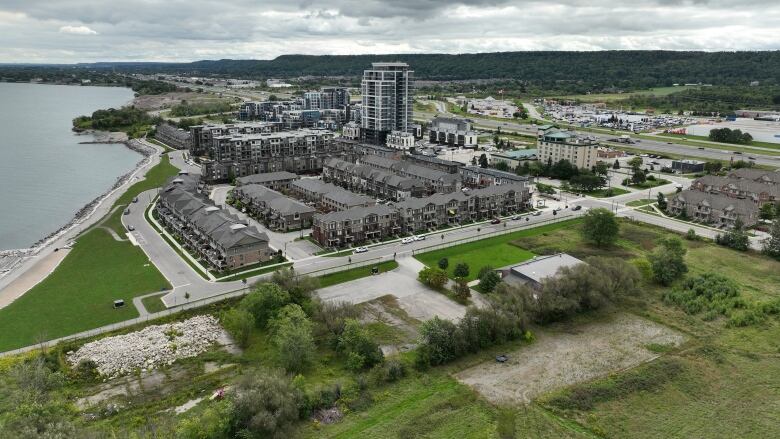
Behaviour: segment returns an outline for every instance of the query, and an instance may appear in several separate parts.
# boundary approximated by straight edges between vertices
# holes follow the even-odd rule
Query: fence
[[[250,291],[252,287],[248,286],[239,289],[196,300],[190,300],[183,304],[173,306],[163,311],[138,317],[71,335],[42,342],[37,344],[0,353],[0,357],[13,355],[30,351],[39,348],[46,348],[64,342],[93,337],[174,314],[182,311],[201,307],[227,299],[244,295]],[[576,217],[580,215],[568,212],[551,219],[533,222],[513,224],[505,222],[505,229],[454,240],[401,252],[401,254],[413,254],[423,253],[470,242],[481,240],[543,225],[566,221]],[[297,275],[320,276],[341,271],[369,266],[395,259],[395,254],[368,259],[327,268],[309,271],[296,271]],[[261,278],[270,277],[273,272],[265,273]]]

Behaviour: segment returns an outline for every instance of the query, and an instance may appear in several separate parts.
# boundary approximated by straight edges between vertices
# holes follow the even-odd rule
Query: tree
[[[642,184],[647,180],[647,176],[645,172],[643,170],[639,169],[633,172],[631,179],[632,183],[637,185]]]
[[[271,282],[278,285],[281,289],[288,292],[293,302],[303,306],[311,299],[311,293],[320,287],[318,278],[297,274],[293,269],[289,270],[280,270],[274,271],[271,278]]]
[[[418,276],[418,280],[419,280],[428,286],[434,289],[439,289],[443,288],[446,283],[448,279],[446,272],[438,268],[426,267],[419,272]]]
[[[555,194],[555,189],[552,185],[548,185],[543,183],[538,182],[536,183],[537,191],[542,194],[546,194],[550,195]]]
[[[381,349],[368,332],[358,320],[350,319],[345,322],[345,327],[343,332],[338,341],[338,350],[347,355],[349,367],[355,371],[364,368],[369,368],[381,362],[384,358]]]
[[[279,309],[291,302],[290,294],[281,289],[278,285],[271,283],[262,283],[255,286],[253,291],[251,292],[241,301],[239,306],[252,314],[255,320],[256,327],[265,327],[269,319],[273,317]]]
[[[441,258],[438,262],[438,267],[443,270],[445,270],[448,268],[449,264],[448,258],[444,257],[446,258]]]
[[[480,279],[479,288],[482,292],[487,293],[493,292],[498,284],[501,282],[501,276],[490,266],[481,267],[478,278]]]
[[[602,247],[613,244],[618,237],[619,225],[615,216],[612,212],[604,208],[595,208],[589,210],[583,217],[583,224],[581,230],[582,236],[587,240],[593,242],[597,247]]]
[[[608,174],[608,166],[605,162],[601,161],[598,161],[594,167],[593,171],[596,175],[603,176],[607,176]]]
[[[255,326],[255,320],[253,315],[245,309],[239,308],[231,308],[223,313],[221,317],[221,324],[232,337],[235,342],[242,348],[247,348],[252,331]]]
[[[770,237],[764,241],[763,246],[763,252],[769,256],[780,260],[780,219],[774,221],[770,230]]]
[[[479,156],[479,166],[482,168],[487,168],[488,166],[488,160],[486,154],[485,155],[484,153]]]
[[[420,328],[420,333],[422,345],[418,355],[423,355],[429,364],[434,365],[440,365],[451,361],[458,357],[461,353],[458,342],[454,336],[457,328],[455,324],[448,320],[440,319],[437,315],[434,318],[423,322]]]
[[[507,162],[503,161],[499,161],[494,166],[496,170],[507,172],[511,169],[510,168]]]
[[[738,218],[735,221],[734,226],[729,231],[724,234],[718,234],[716,237],[716,243],[741,251],[746,251],[749,247],[749,237],[744,229],[742,219]]]
[[[666,286],[670,285],[673,281],[683,276],[688,270],[684,257],[687,251],[681,239],[675,236],[669,236],[659,239],[657,248],[647,257],[651,264],[654,279],[662,285]]]
[[[463,302],[467,301],[471,296],[471,292],[467,282],[464,278],[456,278],[456,285],[454,291],[457,299]]]
[[[704,165],[704,171],[709,174],[713,174],[719,172],[722,168],[722,163],[718,161],[714,162],[706,162]]]
[[[463,262],[457,264],[453,272],[453,276],[461,278],[465,278],[469,276],[470,271],[469,266],[467,263]]]
[[[760,207],[759,214],[760,218],[766,220],[772,220],[775,216],[775,206],[770,203],[765,203]]]
[[[605,181],[601,176],[588,172],[586,173],[581,173],[577,175],[571,177],[570,182],[571,186],[579,190],[587,192],[593,191],[599,189],[605,185]]]
[[[280,360],[286,370],[297,373],[302,372],[313,360],[315,353],[315,346],[312,331],[312,324],[308,317],[300,306],[296,304],[289,304],[279,310],[273,319],[269,321],[268,325],[273,343],[277,346]]]
[[[634,173],[636,173],[641,167],[643,163],[643,161],[642,157],[636,156],[630,159],[627,163]]]
[[[613,164],[612,168],[615,170],[619,170],[620,168],[620,164],[618,159],[617,158]]]
[[[297,392],[288,379],[280,370],[259,369],[252,373],[246,375],[240,380],[232,397],[235,432],[235,437],[280,438],[290,437],[290,430],[299,417],[299,413],[297,404],[298,396]]]
[[[657,202],[658,208],[662,210],[666,210],[667,206],[667,202],[663,193],[659,192],[658,191],[657,198]]]

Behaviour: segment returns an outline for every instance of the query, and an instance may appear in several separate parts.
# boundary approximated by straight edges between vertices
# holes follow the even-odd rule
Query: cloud
[[[59,28],[59,32],[61,33],[77,35],[97,35],[98,32],[86,26],[71,26],[63,26]]]
[[[780,3],[775,0],[651,0],[624,2],[609,0],[335,0],[163,0],[124,0],[116,3],[97,0],[0,0],[0,62],[59,62],[122,61],[190,61],[202,59],[269,59],[283,54],[444,53],[527,50],[591,50],[624,49],[707,50],[780,50],[776,24],[780,22]],[[62,33],[88,36],[99,34],[101,38],[61,38]]]

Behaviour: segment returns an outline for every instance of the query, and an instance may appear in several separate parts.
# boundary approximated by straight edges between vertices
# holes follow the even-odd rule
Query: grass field
[[[639,95],[643,96],[647,95],[662,96],[667,96],[671,94],[698,87],[693,86],[679,86],[675,87],[658,87],[645,90],[640,90],[620,93],[587,94],[562,96],[558,99],[567,99],[578,100],[584,102],[609,102],[626,99],[633,95]]]
[[[591,191],[583,192],[583,194],[588,195],[593,197],[602,198],[616,196],[624,194],[629,193],[629,191],[621,188],[615,187],[609,188],[611,189],[603,188]],[[608,191],[612,191],[610,195],[608,195]]]
[[[712,147],[721,147],[725,149],[728,149],[732,147],[757,147],[775,149],[780,149],[780,143],[765,142],[753,140],[749,145],[723,143],[722,145],[709,145]],[[684,134],[665,133],[658,136],[680,139],[687,139],[710,142],[711,141],[708,136],[704,136]]]
[[[656,199],[650,199],[644,198],[646,199],[634,200],[630,201],[625,205],[632,207],[638,207],[647,205],[653,203],[657,201]]]
[[[0,312],[0,351],[23,347],[40,341],[64,336],[137,317],[138,313],[132,304],[133,297],[172,287],[140,249],[127,242],[116,241],[103,229],[93,229],[79,238],[70,253],[51,275]],[[125,299],[125,308],[113,309],[112,302],[116,299]]]
[[[481,268],[485,266],[490,266],[497,268],[524,261],[533,257],[534,253],[511,244],[513,241],[521,237],[539,235],[562,228],[569,227],[577,221],[566,221],[555,223],[480,240],[415,255],[416,259],[430,267],[436,267],[440,259],[447,258],[449,262],[447,272],[450,277],[458,263],[465,263],[469,265],[470,271],[466,279],[470,281],[476,279]]]
[[[323,275],[318,277],[320,283],[320,287],[326,287],[350,281],[369,276],[371,275],[371,271],[374,266],[378,266],[380,274],[381,273],[392,270],[398,267],[398,263],[395,260],[378,263],[379,264],[355,268],[328,274]]]
[[[162,301],[162,297],[168,293],[162,293],[160,294],[143,298],[141,301],[148,313],[154,313],[166,310],[167,308]]]
[[[137,182],[128,188],[125,193],[117,199],[111,209],[122,206],[110,215],[105,221],[104,225],[111,228],[116,232],[122,236],[125,232],[124,228],[121,223],[121,219],[125,206],[130,205],[132,210],[132,200],[141,193],[147,190],[159,187],[169,178],[177,174],[179,169],[171,165],[168,155],[163,155],[161,162],[149,170],[146,175],[145,179]]]

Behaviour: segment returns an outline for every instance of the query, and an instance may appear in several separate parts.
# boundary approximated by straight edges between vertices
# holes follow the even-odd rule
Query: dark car
[[[501,220],[497,218],[496,218],[491,221],[491,224],[497,224],[501,223]]]
[[[582,206],[578,205],[574,206],[572,208],[573,211],[578,211],[582,209]]]

